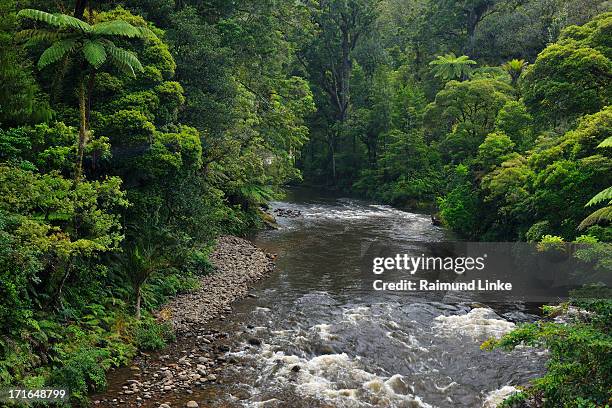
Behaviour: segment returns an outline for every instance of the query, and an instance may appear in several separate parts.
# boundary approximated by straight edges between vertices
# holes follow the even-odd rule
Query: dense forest
[[[86,403],[88,393],[105,388],[105,370],[128,363],[137,350],[159,349],[173,337],[168,327],[155,321],[151,313],[176,293],[193,289],[199,276],[212,271],[208,259],[215,237],[224,234],[240,235],[263,225],[265,202],[279,196],[283,185],[301,182],[352,193],[403,208],[434,204],[443,223],[463,238],[482,241],[609,242],[612,237],[612,13],[608,0],[207,0],[56,0],[0,0],[0,375],[0,385],[69,385],[74,402]],[[533,390],[568,406],[601,407],[609,400],[611,367],[610,302],[584,304],[604,316],[580,327],[529,326],[496,346],[510,347],[523,341],[544,342],[553,352],[549,373]],[[609,254],[597,248],[582,256],[609,269]]]

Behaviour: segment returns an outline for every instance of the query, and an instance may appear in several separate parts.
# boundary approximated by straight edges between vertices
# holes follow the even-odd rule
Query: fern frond
[[[84,32],[91,32],[93,27],[89,24],[75,17],[63,14],[56,15],[60,22],[63,27],[69,27],[80,30]]]
[[[24,41],[33,42],[42,42],[40,41],[51,42],[56,41],[60,39],[66,38],[67,34],[43,29],[27,29],[19,32],[15,34],[15,40],[20,42]]]
[[[64,39],[66,40],[61,40],[55,43],[44,51],[39,59],[38,64],[38,68],[42,69],[60,60],[71,51],[73,50],[77,42],[76,39]]]
[[[93,67],[97,69],[107,60],[107,54],[104,45],[100,41],[96,40],[91,41],[87,40],[84,44],[82,51],[85,58]]]
[[[135,77],[135,71],[141,72],[145,70],[142,65],[136,56],[132,53],[121,48],[117,47],[110,41],[105,41],[106,47],[108,53],[111,57],[112,61],[120,70],[129,75]]]
[[[56,14],[51,14],[40,10],[32,9],[21,9],[17,14],[18,17],[28,18],[35,21],[44,22],[44,23],[59,27],[61,26],[60,20]]]
[[[608,148],[612,147],[612,136],[610,136],[607,138],[598,145],[598,148]]]
[[[598,205],[604,202],[608,202],[612,201],[612,186],[605,189],[594,196],[585,206],[586,207],[592,206],[594,205]]]
[[[130,38],[134,38],[136,37],[141,38],[145,37],[142,30],[122,20],[115,20],[113,21],[102,22],[94,25],[93,29],[93,33],[97,35],[106,35],[121,36]]]
[[[579,230],[582,230],[590,226],[606,222],[612,222],[612,206],[606,206],[594,212],[582,221],[578,227]]]

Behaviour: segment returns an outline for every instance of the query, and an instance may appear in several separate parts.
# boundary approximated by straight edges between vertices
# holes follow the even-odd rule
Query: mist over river
[[[410,213],[360,200],[318,196],[302,191],[293,191],[285,202],[274,202],[271,207],[302,212],[297,218],[278,217],[279,229],[260,232],[252,240],[267,252],[278,254],[275,273],[252,291],[255,297],[238,302],[231,317],[217,325],[217,329],[235,334],[228,355],[238,361],[225,370],[219,406],[316,407],[483,407],[507,385],[522,385],[543,371],[543,354],[534,349],[520,349],[511,353],[481,351],[479,345],[489,337],[502,335],[513,327],[512,319],[535,319],[519,305],[496,306],[496,310],[469,307],[470,302],[448,303],[416,294],[379,292],[370,291],[362,285],[361,254],[363,246],[372,241],[382,242],[398,252],[419,254],[429,242],[451,239],[443,229],[432,226],[428,215]]]

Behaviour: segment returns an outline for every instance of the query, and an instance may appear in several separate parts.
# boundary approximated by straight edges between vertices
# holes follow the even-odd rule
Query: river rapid
[[[537,318],[519,304],[496,305],[495,309],[476,307],[470,302],[453,303],[428,296],[374,292],[363,286],[361,253],[368,242],[381,242],[400,253],[420,254],[429,242],[452,239],[443,229],[431,225],[429,216],[407,212],[360,200],[317,196],[296,191],[283,202],[272,203],[272,210],[279,208],[302,212],[298,218],[278,217],[279,229],[260,232],[253,239],[256,245],[277,256],[275,273],[252,290],[252,297],[235,303],[232,315],[216,324],[216,329],[232,334],[227,355],[234,362],[223,371],[214,406],[277,407],[493,407],[511,386],[523,385],[544,371],[544,357],[541,351],[525,348],[508,353],[499,351],[481,351],[480,344],[488,338],[506,333],[514,327],[514,321],[528,321]]]

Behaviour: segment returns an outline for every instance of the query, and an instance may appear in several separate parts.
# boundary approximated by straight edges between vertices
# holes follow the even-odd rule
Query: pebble
[[[174,349],[156,359],[150,355],[140,353],[141,366],[146,365],[144,371],[134,365],[129,368],[142,373],[133,373],[139,380],[133,379],[127,380],[121,390],[131,402],[138,401],[139,406],[150,404],[142,401],[158,398],[166,392],[181,390],[190,396],[197,385],[205,387],[207,382],[219,382],[217,375],[210,373],[217,371],[219,366],[226,363],[226,359],[222,354],[231,351],[227,345],[222,344],[212,347],[211,345],[221,339],[229,338],[228,334],[207,327],[206,323],[216,318],[223,319],[232,312],[231,302],[242,297],[257,297],[249,293],[249,287],[255,282],[263,278],[273,270],[275,264],[265,253],[246,240],[237,237],[226,236],[218,238],[218,246],[210,256],[210,260],[217,272],[202,277],[200,283],[201,290],[177,296],[164,309],[164,314],[175,330],[178,339],[193,338],[190,342],[183,342],[190,350]],[[262,345],[261,340],[253,337],[247,341],[252,345]],[[185,406],[189,408],[195,408],[199,406],[196,401],[189,401]],[[170,402],[165,402],[154,406],[158,408],[170,408]],[[142,393],[141,397],[132,394]]]

